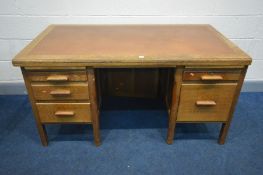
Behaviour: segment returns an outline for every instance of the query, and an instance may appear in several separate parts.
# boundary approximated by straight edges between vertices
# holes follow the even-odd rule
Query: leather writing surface
[[[41,41],[38,44],[29,54],[60,55],[80,55],[84,54],[101,56],[100,55],[132,56],[147,55],[151,56],[168,55],[204,55],[233,54],[234,50],[229,47],[222,39],[215,35],[214,31],[207,27],[201,26],[122,26],[57,26]]]

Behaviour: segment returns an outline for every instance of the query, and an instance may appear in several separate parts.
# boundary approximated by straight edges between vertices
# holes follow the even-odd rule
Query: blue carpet
[[[48,147],[42,147],[37,131],[27,96],[0,96],[0,174],[6,175],[27,174],[69,175],[88,174],[126,175],[145,174],[157,175],[176,174],[184,174],[189,175],[193,174],[226,175],[255,175],[262,174],[263,168],[263,93],[241,93],[227,141],[225,145],[217,145],[220,124],[180,124],[177,128],[176,138],[173,145],[167,145],[165,142],[167,122],[167,115],[164,105],[154,100],[143,100],[133,99],[128,101],[124,99],[106,99],[101,115],[101,130],[102,144],[99,148],[94,146],[91,126],[81,125],[49,125],[47,129],[50,141]]]

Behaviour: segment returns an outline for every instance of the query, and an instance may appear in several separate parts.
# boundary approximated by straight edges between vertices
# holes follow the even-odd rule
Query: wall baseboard
[[[245,80],[241,91],[244,92],[263,92],[263,80]]]
[[[0,82],[0,95],[23,95],[27,94],[26,88],[25,87],[24,82],[20,81],[22,82]]]
[[[0,82],[0,95],[20,95],[27,94],[27,92],[25,86],[23,82]],[[242,88],[242,92],[263,92],[263,81],[255,80],[246,80]]]

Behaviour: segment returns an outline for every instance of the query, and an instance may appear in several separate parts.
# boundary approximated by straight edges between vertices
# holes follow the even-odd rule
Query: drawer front
[[[90,103],[36,103],[36,104],[41,122],[46,123],[82,123],[90,122],[93,120],[91,118]]]
[[[63,71],[59,72],[61,71],[43,72],[38,72],[31,71],[27,72],[27,74],[28,77],[31,82],[39,82],[37,81],[44,82],[62,82],[79,81],[87,81],[87,76],[85,71],[71,71],[67,72]]]
[[[217,70],[208,71],[200,70],[185,70],[183,74],[183,80],[195,80],[210,81],[214,81],[231,80],[238,80],[241,72],[240,70],[229,70],[231,71]]]
[[[34,96],[36,100],[88,100],[89,98],[88,83],[82,82],[78,83],[68,83],[65,85],[61,84],[51,85],[53,84],[39,83],[33,83],[31,84]]]
[[[235,83],[229,83],[227,84],[183,84],[181,89],[181,93],[179,106],[178,111],[177,121],[184,121],[188,122],[193,121],[227,121],[232,102],[235,92],[237,84]]]

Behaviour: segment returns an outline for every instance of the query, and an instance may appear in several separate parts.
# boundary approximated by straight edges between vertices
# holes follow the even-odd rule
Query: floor
[[[177,128],[176,138],[173,145],[167,145],[165,142],[167,122],[167,114],[162,103],[154,100],[122,99],[106,99],[103,106],[105,106],[101,114],[101,131],[102,143],[101,147],[94,147],[91,127],[83,125],[49,125],[47,128],[50,142],[48,147],[41,146],[27,96],[0,96],[0,174],[8,175],[25,174],[72,175],[85,174],[129,175],[144,174],[154,175],[183,174],[190,175],[195,174],[232,175],[256,175],[263,173],[263,93],[241,93],[227,141],[225,145],[218,145],[216,141],[219,133],[220,124],[180,124]]]

